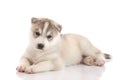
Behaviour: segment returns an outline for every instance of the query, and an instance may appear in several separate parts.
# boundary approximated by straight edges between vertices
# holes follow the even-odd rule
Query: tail
[[[105,59],[109,60],[113,58],[112,57],[110,54],[104,53]]]

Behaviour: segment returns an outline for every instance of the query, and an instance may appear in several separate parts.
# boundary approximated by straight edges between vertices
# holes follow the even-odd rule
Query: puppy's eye
[[[48,35],[47,38],[48,40],[52,40],[53,39],[52,35]]]
[[[39,32],[35,32],[36,37],[37,36],[40,36],[40,33]]]

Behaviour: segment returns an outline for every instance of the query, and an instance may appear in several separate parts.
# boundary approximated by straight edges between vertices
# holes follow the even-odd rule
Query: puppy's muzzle
[[[37,45],[38,50],[39,49],[43,49],[44,48],[44,44],[40,43]]]

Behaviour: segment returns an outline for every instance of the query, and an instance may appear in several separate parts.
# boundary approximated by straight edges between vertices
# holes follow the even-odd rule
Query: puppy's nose
[[[44,48],[44,44],[40,43],[37,45],[38,50],[39,49],[43,49]]]

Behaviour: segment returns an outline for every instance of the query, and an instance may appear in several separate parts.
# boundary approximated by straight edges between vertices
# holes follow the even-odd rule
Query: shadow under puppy
[[[16,70],[20,72],[30,73],[34,73],[47,71],[54,70],[60,70],[67,66],[74,65],[82,63],[81,62],[87,65],[103,66],[106,58],[110,58],[110,55],[106,54],[106,55],[103,53],[98,49],[92,45],[88,39],[82,36],[74,34],[61,34],[62,26],[56,22],[50,19],[46,18],[32,18],[31,20],[32,26],[30,32],[30,41],[29,45],[20,60],[20,64],[21,65],[17,66]]]

